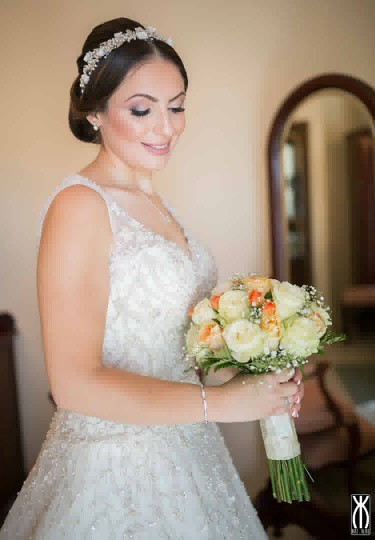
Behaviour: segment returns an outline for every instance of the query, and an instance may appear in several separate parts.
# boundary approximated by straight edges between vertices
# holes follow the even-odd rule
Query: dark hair
[[[106,111],[109,98],[123,80],[129,70],[141,63],[141,62],[154,56],[158,56],[175,64],[183,77],[185,93],[188,86],[188,77],[181,59],[172,46],[160,40],[146,40],[136,39],[125,43],[110,53],[106,59],[102,58],[90,77],[81,97],[80,79],[85,63],[83,59],[86,53],[98,47],[100,43],[109,39],[117,32],[124,32],[128,29],[133,31],[138,27],[146,28],[136,21],[121,17],[103,23],[95,27],[88,36],[83,46],[81,55],[77,58],[78,74],[71,87],[70,92],[69,125],[72,132],[80,141],[102,144],[100,130],[96,131],[86,117],[89,114]]]

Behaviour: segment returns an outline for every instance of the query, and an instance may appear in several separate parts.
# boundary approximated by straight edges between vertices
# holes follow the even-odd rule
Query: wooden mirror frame
[[[287,120],[295,108],[306,98],[317,91],[330,88],[343,90],[354,95],[366,106],[375,125],[375,91],[370,85],[354,77],[342,74],[328,73],[310,79],[303,83],[286,98],[278,110],[272,125],[267,144],[267,158],[269,182],[270,219],[272,239],[272,277],[282,281],[287,279],[284,269],[284,249],[282,219],[282,206],[281,202],[282,190],[281,159],[281,151],[282,137]]]

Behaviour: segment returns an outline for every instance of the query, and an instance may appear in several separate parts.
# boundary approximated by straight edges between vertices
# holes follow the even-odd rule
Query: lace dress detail
[[[71,540],[237,540],[246,539],[267,540],[267,535],[234,465],[222,434],[216,423],[204,424],[202,407],[202,423],[149,426],[117,423],[57,408],[35,464],[25,481],[0,530],[0,539]],[[106,190],[91,180],[73,172],[59,184],[41,212],[38,235],[40,241],[43,221],[49,206],[58,192],[72,184],[82,184],[96,190],[106,201],[113,238],[108,264],[110,269],[110,289],[102,351],[102,364],[167,380],[200,384],[196,372],[182,373],[189,363],[184,353],[185,334],[189,325],[188,311],[217,284],[217,269],[212,252],[183,226],[174,210],[166,199],[161,199],[184,232],[191,258],[175,243],[153,232],[128,214]]]

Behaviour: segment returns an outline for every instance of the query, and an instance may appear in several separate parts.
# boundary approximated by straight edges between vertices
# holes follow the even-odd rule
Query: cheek
[[[185,114],[179,114],[181,115],[176,115],[177,117],[174,123],[174,130],[177,135],[179,135],[184,131],[186,123]]]
[[[144,119],[141,123],[139,119],[125,113],[123,114],[118,114],[112,118],[109,119],[113,136],[120,139],[122,141],[127,141],[128,143],[135,142],[139,142],[147,131],[146,123],[147,123]]]

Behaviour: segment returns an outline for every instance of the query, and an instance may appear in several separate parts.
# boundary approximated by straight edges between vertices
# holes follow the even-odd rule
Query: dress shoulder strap
[[[113,214],[111,204],[112,200],[108,193],[97,184],[89,179],[75,173],[72,173],[67,176],[56,186],[54,191],[48,198],[40,213],[37,235],[38,243],[40,242],[43,224],[46,215],[49,207],[57,194],[65,188],[72,185],[79,184],[84,185],[93,189],[99,193],[105,201],[107,206],[110,223],[112,232],[115,233],[116,228],[115,225],[115,218]]]

